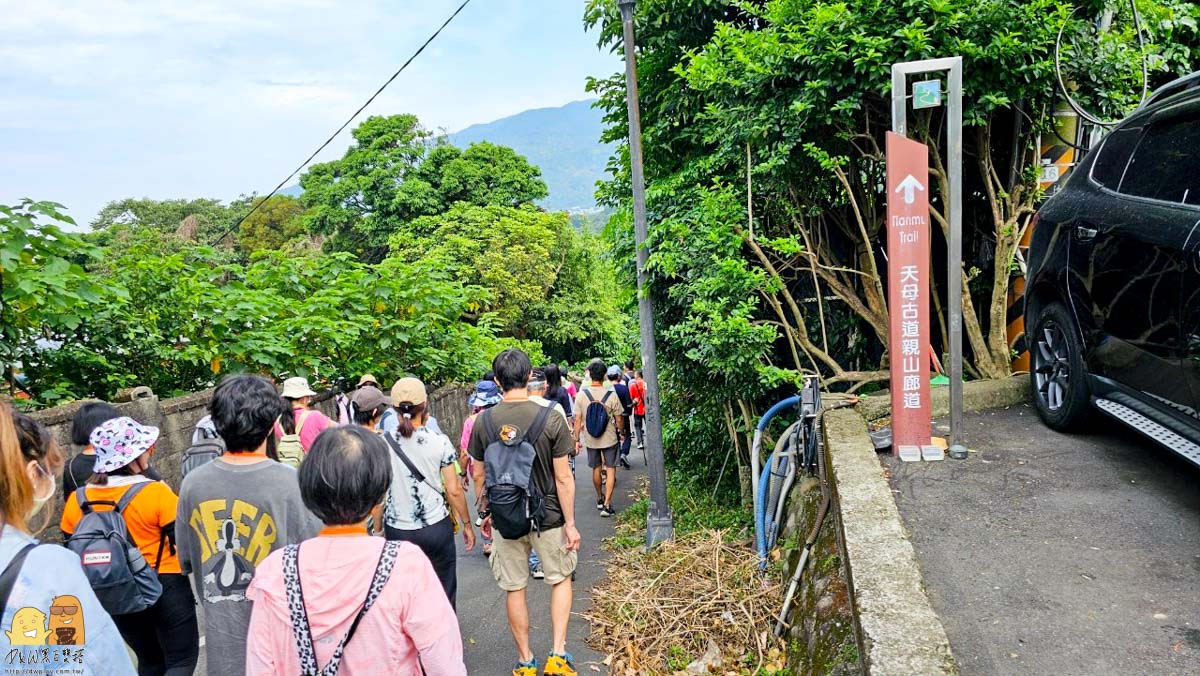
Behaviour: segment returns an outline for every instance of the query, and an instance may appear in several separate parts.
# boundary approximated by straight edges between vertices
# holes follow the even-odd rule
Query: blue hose
[[[761,562],[765,565],[767,554],[767,532],[766,513],[768,508],[766,497],[768,491],[774,456],[773,450],[768,457],[758,481],[758,489],[755,495],[755,543]],[[795,395],[784,399],[773,406],[763,415],[756,427],[752,457],[753,469],[758,470],[757,463],[762,434],[774,417],[787,408],[797,406],[801,400],[801,396]]]

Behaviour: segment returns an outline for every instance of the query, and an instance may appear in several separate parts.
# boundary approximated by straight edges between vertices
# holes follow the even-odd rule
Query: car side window
[[[1142,133],[1142,127],[1127,127],[1115,131],[1109,134],[1104,140],[1091,173],[1092,179],[1105,187],[1115,191],[1119,188],[1131,156]]]
[[[1178,204],[1200,206],[1200,116],[1190,115],[1171,118],[1150,126],[1135,149],[1119,188],[1120,193]]]

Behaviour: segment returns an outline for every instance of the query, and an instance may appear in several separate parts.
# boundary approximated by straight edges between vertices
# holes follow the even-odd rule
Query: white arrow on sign
[[[906,204],[913,204],[915,201],[915,190],[925,191],[925,187],[914,177],[910,174],[902,181],[898,185],[894,192],[903,192],[903,199]]]

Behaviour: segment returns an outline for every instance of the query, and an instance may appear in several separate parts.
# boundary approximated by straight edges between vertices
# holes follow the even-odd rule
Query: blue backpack
[[[84,485],[77,489],[76,497],[83,515],[65,546],[80,556],[83,570],[102,607],[111,615],[123,615],[142,611],[153,605],[162,594],[162,587],[155,567],[150,566],[129,534],[122,513],[138,493],[151,482],[134,483],[117,502],[102,500],[88,501]],[[112,510],[94,511],[94,505],[108,505]],[[164,542],[160,541],[159,556],[160,561]]]
[[[585,389],[584,393],[589,401],[585,414],[585,426],[589,435],[596,438],[602,437],[608,428],[610,421],[610,415],[605,404],[609,398],[613,394],[613,390],[608,390],[599,401],[595,400],[590,390]]]

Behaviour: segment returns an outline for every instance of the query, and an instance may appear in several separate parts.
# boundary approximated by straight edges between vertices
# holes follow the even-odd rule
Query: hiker
[[[72,419],[71,442],[82,449],[65,465],[62,478],[64,503],[79,486],[86,484],[91,475],[95,460],[95,451],[89,440],[91,432],[103,422],[121,416],[116,408],[105,402],[86,402],[77,410]]]
[[[619,399],[622,409],[622,414],[618,421],[618,433],[620,437],[620,448],[618,460],[618,464],[626,470],[632,469],[627,458],[631,448],[631,442],[630,425],[634,404],[627,385],[623,381],[624,376],[619,366],[613,365],[608,369],[607,374],[610,386]]]
[[[384,529],[387,539],[408,541],[417,545],[429,557],[452,607],[456,605],[457,585],[457,554],[454,538],[457,528],[461,527],[467,551],[473,550],[475,535],[469,516],[462,484],[454,469],[457,453],[447,436],[428,429],[427,394],[424,384],[416,378],[402,378],[391,389],[392,403],[401,419],[397,430],[383,435],[391,450],[392,479],[385,510]]]
[[[358,388],[351,396],[351,416],[354,424],[379,434],[383,432],[380,423],[384,415],[397,415],[391,406],[390,398],[376,387],[367,386]]]
[[[575,418],[574,426],[577,449],[586,449],[589,467],[593,469],[593,483],[597,497],[596,506],[602,517],[611,517],[616,513],[612,506],[612,498],[615,490],[617,465],[620,442],[618,434],[619,420],[622,416],[623,406],[613,390],[604,386],[607,370],[601,360],[593,360],[586,369],[592,384],[581,389],[574,402]]]
[[[563,386],[563,371],[558,365],[553,363],[546,366],[543,370],[546,383],[544,398],[560,405],[561,409],[569,420],[573,415],[572,402],[573,395],[568,388]]]
[[[574,483],[568,460],[572,450],[572,438],[567,425],[547,408],[529,400],[528,385],[532,368],[529,357],[520,350],[510,349],[500,353],[493,361],[493,370],[505,397],[501,403],[481,414],[471,434],[468,450],[475,461],[475,482],[488,485],[487,498],[507,496],[506,502],[488,500],[492,513],[484,522],[485,531],[494,526],[494,547],[490,565],[500,588],[505,591],[508,623],[516,645],[519,660],[512,672],[514,676],[538,676],[538,663],[530,645],[526,589],[530,575],[527,562],[531,549],[538,551],[547,584],[551,585],[550,618],[553,641],[543,673],[549,676],[577,673],[565,645],[572,602],[572,578],[577,565],[580,536],[575,524]],[[534,509],[532,523],[520,521],[534,493],[541,493],[543,512]],[[531,460],[529,474],[517,477],[517,470]],[[514,481],[529,487],[521,490]]]
[[[273,425],[283,406],[273,384],[265,378],[249,375],[231,375],[220,380],[209,406],[215,428],[227,444],[227,453],[190,472],[181,484],[176,523],[187,525],[176,532],[179,558],[183,572],[190,573],[203,608],[208,674],[240,674],[245,671],[246,635],[252,606],[245,593],[257,569],[272,551],[315,535],[321,524],[302,503],[295,469],[269,459],[266,452]]]
[[[124,642],[109,614],[102,607],[83,572],[80,557],[59,546],[41,543],[33,537],[30,523],[55,495],[54,475],[64,466],[64,457],[47,428],[27,417],[13,412],[0,401],[0,512],[0,649],[0,654],[22,656],[31,663],[10,668],[13,673],[50,675],[60,673],[61,663],[39,663],[28,658],[36,651],[49,650],[51,655],[62,657],[62,651],[86,644],[88,660],[72,667],[75,672],[89,676],[96,674],[131,674],[135,672]],[[47,627],[46,620],[54,616],[56,607],[64,619]],[[72,610],[67,611],[63,599],[72,599]]]
[[[248,633],[245,675],[338,673],[369,674],[396,674],[465,675],[462,641],[454,612],[440,589],[439,580],[426,556],[415,545],[368,536],[367,517],[384,499],[393,481],[391,455],[381,437],[357,426],[330,428],[319,436],[298,472],[302,502],[325,524],[316,537],[273,553],[258,568],[247,594],[254,604]]]
[[[333,420],[318,410],[311,408],[312,399],[317,393],[311,389],[307,379],[300,377],[293,377],[285,380],[283,385],[282,398],[285,405],[280,417],[279,423],[275,425],[275,432],[278,438],[293,434],[298,435],[301,448],[305,454],[321,431],[335,424]]]
[[[528,389],[530,401],[552,409],[570,429],[567,416],[558,402],[548,400],[543,396],[548,388],[544,369],[534,369],[529,380]],[[531,550],[529,561],[530,572],[533,579],[544,579],[545,574],[536,550]],[[569,462],[572,476],[575,477],[575,453],[573,449]]]
[[[144,610],[112,616],[120,633],[137,657],[138,673],[144,676],[162,674],[177,675],[192,674],[198,659],[199,641],[194,596],[176,553],[176,519],[177,497],[168,485],[143,476],[160,434],[157,428],[140,424],[130,417],[121,417],[102,422],[88,437],[96,453],[93,474],[87,485],[77,490],[64,505],[60,526],[69,543],[77,527],[86,527],[91,512],[101,511],[102,505],[115,503],[131,540],[157,575],[162,594]],[[85,566],[93,566],[86,553],[83,559]]]
[[[625,361],[624,370],[622,374],[622,382],[628,387],[636,380],[636,373],[634,369],[634,362],[632,359]]]
[[[630,395],[634,402],[633,419],[633,431],[639,451],[645,449],[645,427],[646,405],[646,385],[643,371],[639,368],[635,373],[635,380],[629,387]]]
[[[473,460],[467,452],[470,438],[475,421],[481,412],[498,404],[503,398],[492,371],[488,371],[477,384],[475,390],[468,399],[468,405],[473,411],[464,421],[459,450],[460,454],[459,458],[460,476],[464,481],[464,491],[468,482],[467,477],[473,477]],[[478,483],[475,487],[477,515],[475,526],[480,527],[487,515],[483,503],[483,485]],[[485,556],[490,556],[492,548],[491,537],[481,533],[482,551]]]
[[[395,410],[385,414],[380,423],[380,429],[385,432],[395,433],[400,423],[400,419]],[[444,434],[436,418],[429,412],[426,419],[425,427],[430,431],[437,434]],[[405,378],[415,378],[414,376],[406,375]]]

